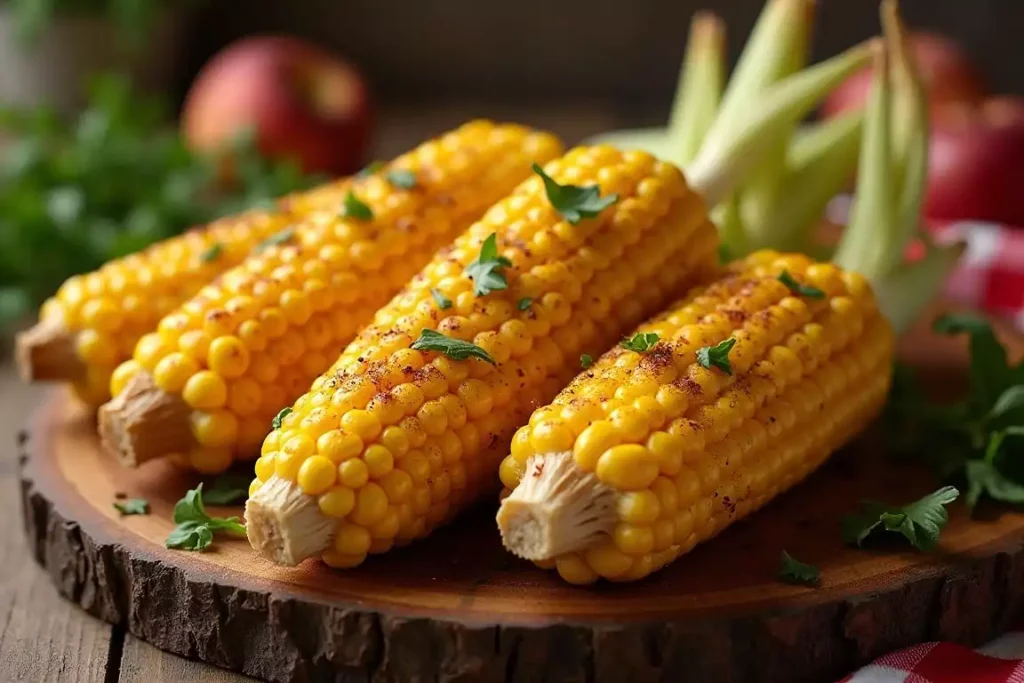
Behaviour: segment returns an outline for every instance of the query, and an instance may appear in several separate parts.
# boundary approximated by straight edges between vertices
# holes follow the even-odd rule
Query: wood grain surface
[[[887,650],[932,638],[978,643],[1007,627],[1024,609],[1024,513],[985,507],[973,521],[956,505],[937,552],[928,556],[895,544],[867,551],[848,548],[839,541],[838,520],[866,497],[904,503],[935,487],[929,472],[884,460],[885,433],[875,430],[842,453],[805,484],[640,584],[575,588],[504,553],[494,529],[492,505],[486,505],[421,544],[377,558],[354,570],[337,573],[312,560],[296,568],[279,568],[257,557],[243,540],[219,540],[212,551],[200,554],[164,549],[173,504],[196,480],[161,463],[127,471],[99,454],[91,419],[60,395],[50,399],[31,429],[22,483],[31,542],[61,592],[91,612],[164,649],[272,681],[417,681],[615,681],[626,680],[806,682],[835,678]],[[904,359],[920,367],[937,386],[963,381],[963,343],[918,330],[904,341]],[[822,568],[822,585],[814,589],[784,585],[774,578],[781,550]],[[118,494],[150,499],[151,515],[120,518],[111,507]]]

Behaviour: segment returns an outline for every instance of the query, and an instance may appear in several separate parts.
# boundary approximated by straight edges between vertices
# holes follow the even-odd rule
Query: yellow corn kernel
[[[111,376],[110,385],[110,391],[111,395],[115,396],[121,393],[129,383],[142,369],[138,362],[133,359],[130,359],[120,364],[114,371]]]
[[[362,460],[356,459],[350,459],[342,462],[338,467],[338,479],[345,485],[353,489],[357,489],[365,485],[369,479],[369,472],[367,466]]]
[[[187,382],[199,369],[198,364],[190,357],[180,352],[167,354],[159,361],[153,369],[153,381],[162,390],[168,392],[177,392],[182,390]]]
[[[613,447],[600,456],[595,472],[602,482],[615,488],[626,490],[640,490],[650,485],[658,475],[659,467],[655,458],[647,448],[636,444],[627,444]]]
[[[321,435],[316,441],[316,450],[322,455],[337,464],[349,459],[357,457],[363,450],[363,441],[357,435],[344,432],[340,430],[331,430]]]
[[[203,410],[221,408],[226,403],[228,391],[227,386],[223,379],[216,373],[204,370],[192,375],[186,382],[182,390],[182,397],[189,406],[198,410]]]
[[[335,540],[334,547],[338,552],[349,555],[365,555],[369,550],[372,539],[370,533],[365,527],[355,524],[343,524],[338,530]]]
[[[349,514],[355,505],[355,495],[352,489],[341,486],[334,486],[318,497],[318,505],[321,511],[327,516],[337,518],[342,518]]]
[[[351,516],[352,521],[358,524],[366,526],[372,525],[383,517],[387,510],[388,504],[388,497],[383,488],[373,482],[360,487],[356,495],[356,504]]]
[[[196,440],[200,445],[208,447],[226,447],[233,443],[236,439],[238,431],[238,420],[230,412],[223,410],[215,410],[213,411],[196,411],[191,414],[191,420],[192,432]]]
[[[304,460],[298,471],[296,481],[304,493],[311,495],[316,495],[327,491],[336,482],[336,467],[330,460],[322,456],[312,456]]]

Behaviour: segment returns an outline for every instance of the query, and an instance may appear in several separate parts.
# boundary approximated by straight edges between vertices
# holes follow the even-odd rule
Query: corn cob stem
[[[579,550],[592,545],[604,535],[611,533],[616,523],[615,508],[616,498],[614,489],[601,483],[596,475],[576,467],[572,452],[566,451],[529,459],[520,485],[513,496],[508,498],[500,508],[498,522],[506,548],[519,557],[529,560],[542,560]]]
[[[248,538],[253,547],[276,563],[285,566],[294,566],[306,559],[315,556],[332,543],[335,527],[331,520],[320,512],[313,498],[304,494],[297,484],[284,479],[274,478],[259,489],[257,493],[247,501],[245,515]]]
[[[140,372],[128,384],[122,392],[104,406],[99,415],[98,427],[101,440],[122,464],[129,467],[136,467],[149,460],[171,453],[185,453],[196,444],[189,427],[190,407],[179,397],[160,391],[149,374]]]
[[[17,335],[15,345],[15,353],[16,363],[23,380],[27,382],[44,381],[74,381],[84,377],[87,368],[76,352],[73,333],[59,320],[45,318],[28,330]]]

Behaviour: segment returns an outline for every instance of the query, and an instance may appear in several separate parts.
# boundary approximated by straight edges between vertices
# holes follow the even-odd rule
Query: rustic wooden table
[[[235,683],[255,680],[162,652],[125,632],[124,626],[112,626],[87,615],[59,597],[54,587],[32,560],[23,537],[17,485],[14,439],[42,398],[46,389],[20,384],[13,367],[0,356],[0,444],[0,537],[0,683],[20,681],[31,683],[74,681],[84,683],[153,683],[163,681],[198,683]],[[384,113],[373,157],[385,159],[417,144],[423,138],[455,126],[473,116],[518,121],[557,132],[570,145],[589,135],[621,126],[626,118],[602,106],[515,107],[461,105]]]

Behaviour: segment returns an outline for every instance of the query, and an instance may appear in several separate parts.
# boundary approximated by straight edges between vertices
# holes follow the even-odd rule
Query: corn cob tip
[[[43,319],[27,330],[18,334],[15,341],[15,356],[20,375],[25,382],[46,381],[73,381],[82,378],[86,372],[86,367],[76,354],[75,338],[61,320]]]
[[[529,458],[521,483],[502,503],[497,514],[497,522],[505,547],[516,556],[533,561],[549,560],[561,555],[588,547],[613,530],[616,523],[615,494],[611,488],[602,484],[595,475],[576,467],[571,451]]]
[[[279,565],[294,566],[306,559],[320,554],[331,547],[335,525],[332,520],[321,513],[315,497],[305,494],[297,484],[274,475],[247,500],[245,513],[247,534],[250,545],[263,556]]]
[[[193,444],[189,421],[189,407],[181,398],[164,392],[157,387],[149,373],[140,372],[131,379],[123,391],[101,407],[98,414],[98,428],[102,447],[126,466],[135,467],[147,461],[175,452],[187,452]]]

